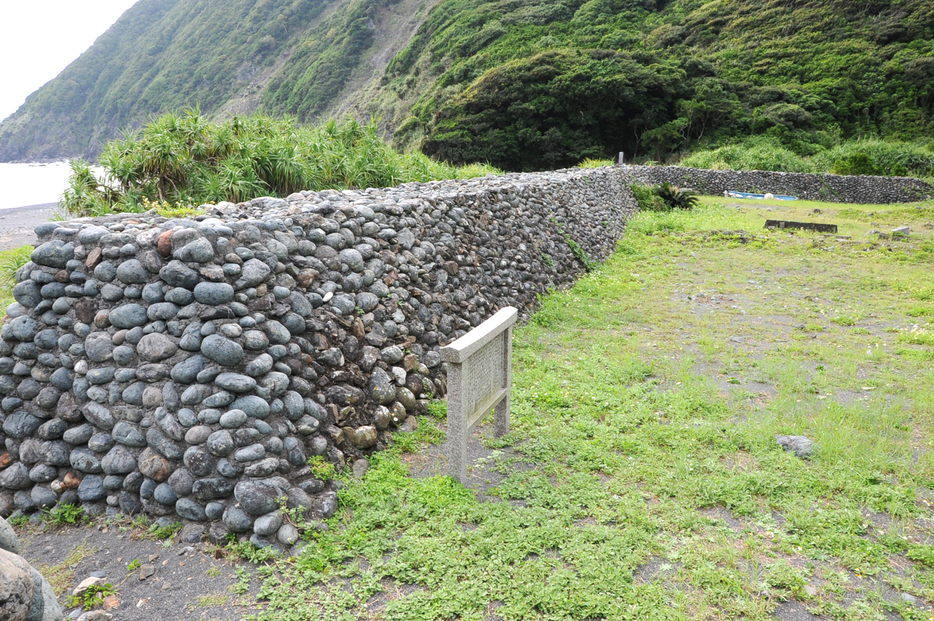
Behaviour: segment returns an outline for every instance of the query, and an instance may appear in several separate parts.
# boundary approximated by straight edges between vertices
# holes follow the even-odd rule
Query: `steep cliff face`
[[[220,3],[203,0],[141,0],[64,72],[32,95],[16,113],[0,125],[0,161],[27,160],[75,156],[95,157],[106,141],[164,111],[198,107],[206,114],[216,116],[247,114],[261,107],[310,119],[345,111],[372,81],[379,78],[392,56],[407,43],[435,0],[236,0]]]
[[[19,111],[0,126],[0,161],[83,155],[93,157],[120,129],[135,128],[155,114],[196,106],[208,117],[261,112],[290,115],[305,123],[344,115],[378,119],[400,147],[419,147],[447,161],[487,161],[508,169],[525,170],[574,164],[582,158],[610,156],[621,150],[658,158],[697,145],[721,144],[744,136],[766,134],[803,154],[824,148],[843,138],[870,135],[907,139],[930,138],[934,111],[934,11],[927,0],[868,0],[862,3],[771,0],[671,0],[287,0],[140,0],[78,60],[28,99]]]

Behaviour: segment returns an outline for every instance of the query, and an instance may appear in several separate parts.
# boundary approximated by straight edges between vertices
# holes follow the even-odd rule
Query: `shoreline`
[[[8,250],[29,244],[35,244],[38,239],[34,231],[35,227],[52,219],[58,206],[58,202],[0,209],[0,251]]]

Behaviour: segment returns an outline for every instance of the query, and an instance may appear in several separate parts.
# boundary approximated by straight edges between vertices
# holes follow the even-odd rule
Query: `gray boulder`
[[[798,458],[809,459],[811,455],[816,447],[815,443],[811,440],[804,436],[797,436],[779,435],[774,437],[784,450],[793,451]]]

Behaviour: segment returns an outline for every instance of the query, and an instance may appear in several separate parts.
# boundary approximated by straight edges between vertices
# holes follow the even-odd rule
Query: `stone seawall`
[[[781,194],[791,195],[802,199],[833,202],[876,204],[911,202],[934,197],[934,187],[922,180],[904,177],[850,176],[762,171],[711,170],[671,166],[642,166],[625,165],[617,167],[636,181],[651,185],[667,182],[680,187],[688,187],[707,195],[722,195],[726,191]]]
[[[237,205],[222,203],[193,220],[134,215],[40,225],[33,260],[17,272],[14,297],[0,334],[0,514],[29,513],[61,503],[81,504],[89,514],[117,512],[204,523],[215,542],[232,532],[261,545],[293,545],[299,533],[280,516],[283,502],[313,518],[329,517],[336,510],[336,489],[308,462],[313,455],[341,467],[383,447],[393,427],[411,428],[431,397],[446,393],[439,349],[508,304],[527,315],[547,290],[571,284],[585,269],[584,261],[608,258],[636,205],[619,168],[513,175],[355,191],[301,192],[283,199],[264,198]]]

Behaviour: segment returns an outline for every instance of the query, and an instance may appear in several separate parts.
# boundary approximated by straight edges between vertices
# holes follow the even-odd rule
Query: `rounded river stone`
[[[218,457],[223,457],[229,454],[234,449],[234,441],[229,431],[225,430],[221,430],[212,433],[208,438],[206,442],[206,446],[209,452]]]
[[[147,321],[147,309],[136,303],[120,306],[111,310],[108,316],[111,324],[118,328],[132,328],[138,326],[143,326]]]
[[[152,362],[160,361],[170,357],[178,350],[178,347],[172,338],[162,333],[152,333],[144,336],[139,342],[137,346],[137,352],[142,359]]]
[[[256,387],[256,380],[251,377],[235,373],[221,373],[215,379],[215,383],[222,388],[231,392],[240,394],[249,392]]]
[[[207,282],[201,282],[194,287],[194,299],[203,304],[210,305],[217,305],[226,304],[234,300],[234,289],[229,283]]]
[[[270,513],[278,508],[278,498],[281,494],[280,490],[273,485],[260,481],[243,480],[236,484],[234,494],[236,499],[240,504],[243,510],[250,515],[260,516]]]
[[[234,366],[238,364],[243,360],[244,354],[243,348],[237,343],[219,335],[214,334],[205,337],[201,344],[200,350],[203,355],[212,360],[224,366]]]

